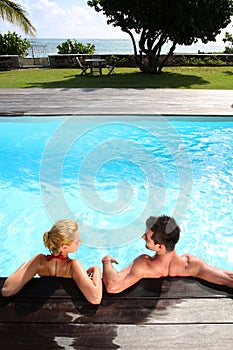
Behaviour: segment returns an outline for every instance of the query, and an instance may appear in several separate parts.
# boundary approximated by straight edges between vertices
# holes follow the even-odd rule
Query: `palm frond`
[[[6,0],[0,0],[0,17],[4,20],[8,21],[12,24],[19,26],[24,32],[30,36],[35,36],[36,30],[35,28],[30,21],[28,17],[28,15],[24,8],[20,5],[12,1]]]

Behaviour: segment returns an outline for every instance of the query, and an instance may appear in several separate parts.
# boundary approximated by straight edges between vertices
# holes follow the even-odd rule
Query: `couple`
[[[174,249],[180,235],[180,229],[173,218],[166,216],[150,217],[146,222],[146,231],[142,237],[146,242],[146,247],[156,253],[153,257],[145,254],[141,255],[134,260],[130,265],[119,272],[114,269],[112,263],[119,263],[111,256],[106,256],[102,259],[103,267],[103,280],[108,292],[112,293],[116,293],[120,292],[134,284],[142,278],[157,278],[169,276],[176,276],[183,277],[194,276],[213,283],[233,287],[233,272],[228,271],[210,266],[202,260],[194,255],[186,254],[179,256]],[[79,288],[89,302],[93,304],[100,304],[102,297],[102,281],[100,268],[96,266],[92,266],[86,271],[78,259],[69,259],[68,254],[77,251],[81,241],[77,222],[70,220],[61,220],[54,224],[50,231],[44,233],[43,239],[45,246],[49,249],[52,254],[50,255],[39,254],[32,258],[29,262],[25,263],[9,277],[6,280],[2,289],[2,295],[5,297],[16,294],[23,286],[37,274],[40,276],[53,276],[69,278],[73,278]]]

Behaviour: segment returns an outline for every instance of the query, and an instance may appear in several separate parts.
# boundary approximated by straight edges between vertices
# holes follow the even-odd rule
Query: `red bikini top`
[[[60,254],[56,256],[54,255],[47,255],[46,258],[47,261],[51,261],[53,259],[66,260],[70,258],[68,257],[64,257],[60,251]]]

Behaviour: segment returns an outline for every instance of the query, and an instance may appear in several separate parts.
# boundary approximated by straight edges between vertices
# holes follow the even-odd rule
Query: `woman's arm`
[[[75,259],[72,263],[72,277],[79,288],[89,302],[93,304],[100,304],[102,297],[102,285],[101,272],[99,268],[100,267],[94,266],[90,267],[87,272],[85,270],[81,263],[77,260]],[[92,277],[88,276],[92,274]]]
[[[41,254],[39,254],[34,257],[28,262],[22,264],[12,275],[7,278],[2,288],[2,295],[3,297],[7,297],[15,294],[20,291],[27,282],[33,278],[37,273],[39,269],[40,264],[40,260]]]

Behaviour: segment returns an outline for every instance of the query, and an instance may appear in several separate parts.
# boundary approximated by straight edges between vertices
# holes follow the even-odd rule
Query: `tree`
[[[35,36],[36,30],[34,26],[33,26],[28,18],[28,14],[27,13],[23,8],[22,6],[12,1],[6,0],[0,0],[0,17],[4,20],[8,21],[12,24],[19,26],[24,32],[30,36]]]
[[[92,7],[98,12],[102,12],[107,18],[107,23],[119,27],[130,36],[133,44],[135,62],[143,72],[150,73],[160,73],[168,58],[173,54],[177,44],[184,45],[190,45],[194,43],[199,39],[204,43],[210,41],[214,41],[217,34],[230,23],[230,18],[233,13],[233,0],[152,0],[89,0],[88,5]],[[165,43],[170,43],[170,48],[164,59],[161,59],[161,52],[162,48]],[[135,34],[139,34],[139,53],[136,45]]]

